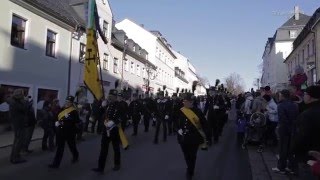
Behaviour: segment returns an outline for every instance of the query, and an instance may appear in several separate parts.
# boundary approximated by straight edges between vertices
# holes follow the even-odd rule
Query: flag
[[[94,0],[90,0],[88,10],[88,19],[87,36],[87,40],[85,58],[84,79],[84,83],[86,86],[97,100],[99,100],[103,98],[103,94],[102,85],[99,76],[98,68],[100,59],[99,58],[99,51],[96,36],[96,32],[94,28],[95,2]]]

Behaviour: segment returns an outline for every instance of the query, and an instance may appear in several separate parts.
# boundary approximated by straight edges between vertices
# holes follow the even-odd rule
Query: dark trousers
[[[33,134],[35,127],[35,125],[32,125],[25,128],[25,135],[24,137],[22,150],[26,151],[27,150],[29,149],[29,146],[31,142]]]
[[[157,142],[158,142],[158,140],[160,129],[161,124],[162,124],[163,130],[163,141],[166,141],[167,137],[167,121],[163,118],[159,119],[157,119],[156,124],[156,130],[155,137],[154,141]]]
[[[79,123],[77,126],[77,131],[76,136],[77,140],[82,140],[83,139],[82,135],[83,137],[84,125],[83,123]]]
[[[171,118],[169,119],[167,125],[168,123],[168,134],[171,135],[174,131],[174,126],[173,119]]]
[[[53,150],[54,146],[54,137],[55,135],[54,128],[47,128],[45,129],[44,130],[44,134],[42,140],[42,149],[44,150],[48,149],[48,146],[50,150]]]
[[[144,119],[145,132],[148,132],[150,124],[151,115],[147,114],[144,114],[143,121]]]
[[[113,129],[110,133],[110,137],[105,133],[103,133],[101,141],[101,149],[99,157],[98,166],[99,164],[99,169],[104,169],[105,167],[107,156],[108,155],[109,143],[111,142],[113,147],[114,153],[114,165],[116,166],[120,166],[120,139],[119,134],[117,129]]]
[[[209,123],[209,127],[210,131],[209,133],[210,137],[213,137],[216,142],[219,140],[219,132],[218,119],[214,118],[210,118],[209,120],[208,118]]]
[[[266,139],[266,144],[268,140],[271,140],[272,141],[272,145],[276,145],[278,144],[277,140],[278,142],[276,134],[276,128],[278,123],[276,122],[268,121],[267,124]]]
[[[63,156],[65,144],[67,142],[68,145],[71,152],[73,156],[73,160],[78,159],[79,155],[76,145],[76,132],[71,132],[67,130],[65,130],[63,131],[57,132],[57,137],[56,135],[57,141],[57,149],[53,164],[54,165],[59,166],[61,162]]]
[[[21,152],[23,146],[23,142],[25,135],[25,130],[22,128],[14,128],[14,140],[11,153],[10,160],[12,162],[14,162],[20,160],[21,158],[20,152]]]
[[[297,166],[293,153],[290,152],[290,148],[291,136],[289,133],[280,132],[280,138],[279,155],[278,166],[277,166],[280,170],[284,170],[287,167],[293,170],[296,170],[297,168]]]
[[[132,115],[133,127],[133,134],[136,135],[137,135],[138,132],[138,128],[141,117],[140,115],[134,115],[133,117]]]
[[[180,144],[181,148],[183,152],[184,156],[187,166],[187,173],[188,171],[189,175],[193,175],[194,173],[196,161],[198,148],[199,148],[199,145],[195,144],[196,145],[190,144]]]
[[[124,132],[127,127],[127,118],[121,118],[121,126],[123,130]]]

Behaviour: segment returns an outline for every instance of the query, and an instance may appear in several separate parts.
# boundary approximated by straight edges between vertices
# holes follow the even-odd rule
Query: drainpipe
[[[73,32],[69,33],[71,34],[70,43],[70,51],[69,56],[68,71],[68,78],[67,91],[67,95],[70,95],[70,88],[71,76],[71,72],[72,56],[72,47],[73,49],[72,40],[73,39],[72,36]]]
[[[317,82],[319,78],[318,70],[317,65],[318,64],[317,61],[318,60],[317,57],[317,41],[316,37],[317,39],[316,33],[313,29],[317,24],[320,20],[320,17],[311,28],[311,31],[314,35],[314,47],[315,63],[316,79],[315,81]]]

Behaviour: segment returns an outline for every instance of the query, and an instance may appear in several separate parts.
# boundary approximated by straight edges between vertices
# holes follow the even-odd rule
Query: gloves
[[[177,131],[179,135],[183,135],[183,131],[184,130],[180,129]]]
[[[166,120],[170,118],[169,117],[168,115],[165,115],[165,118]]]
[[[91,116],[90,115],[89,120],[90,122],[94,122],[94,118]]]
[[[56,127],[60,126],[60,122],[58,121],[56,121],[55,124]]]
[[[110,128],[116,124],[112,121],[105,121],[104,125],[108,128]]]

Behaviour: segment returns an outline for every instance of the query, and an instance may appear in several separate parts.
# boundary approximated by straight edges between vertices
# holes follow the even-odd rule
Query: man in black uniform
[[[157,105],[156,120],[157,118],[156,125],[156,131],[155,135],[154,144],[158,144],[158,139],[161,123],[163,127],[163,141],[165,142],[167,139],[167,123],[169,119],[170,111],[169,105],[167,99],[164,98],[164,91],[159,91],[158,94],[159,99],[157,101]]]
[[[172,102],[171,111],[170,120],[168,124],[169,135],[173,134],[171,133],[176,133],[177,127],[178,114],[180,113],[180,110],[183,106],[183,102],[182,104],[181,98],[180,100],[177,96],[177,93],[173,93],[172,98]]]
[[[120,116],[121,126],[123,130],[124,132],[127,126],[128,114],[129,108],[128,104],[125,100],[124,98],[124,94],[122,92],[118,94],[119,109],[120,113],[119,112]]]
[[[145,99],[143,101],[143,117],[145,129],[144,132],[148,132],[149,131],[150,119],[153,117],[156,110],[156,105],[154,101],[149,97],[149,93],[147,92],[145,95]]]
[[[74,97],[69,95],[66,99],[65,105],[63,110],[58,114],[58,120],[55,124],[56,128],[56,133],[57,149],[55,157],[53,163],[49,165],[49,168],[58,168],[62,159],[64,150],[65,143],[67,142],[68,145],[73,156],[72,163],[74,163],[78,162],[79,156],[78,149],[77,151],[76,144],[76,140],[77,124],[80,123],[78,112],[74,106],[73,101],[74,103]]]
[[[199,108],[193,106],[193,94],[189,93],[185,93],[183,103],[183,108],[181,108],[178,117],[177,125],[178,131],[177,130],[178,136],[178,141],[182,149],[187,166],[187,170],[186,174],[188,179],[192,179],[194,172],[197,154],[200,145],[206,142],[207,137],[208,139],[207,123],[205,119],[204,115]]]
[[[129,108],[129,115],[131,118],[133,122],[133,132],[132,136],[137,136],[139,122],[140,122],[142,111],[142,105],[138,99],[138,92],[137,92],[133,94],[133,101],[130,103]]]
[[[216,117],[216,115],[214,109],[215,107],[214,102],[214,98],[216,94],[215,89],[215,87],[211,86],[208,90],[208,94],[204,110],[204,115],[208,117],[207,118],[209,126],[209,133],[210,137],[208,140],[208,144],[211,145],[212,141],[212,135],[215,143],[217,143],[219,139],[218,124]]]
[[[117,97],[118,93],[116,89],[111,89],[109,92],[109,98],[108,96],[109,103],[107,107],[106,113],[106,117],[104,123],[102,134],[101,145],[101,149],[98,164],[98,168],[91,169],[93,170],[93,171],[101,173],[104,171],[106,161],[110,142],[111,142],[113,147],[114,153],[114,166],[113,170],[116,171],[120,170],[120,139],[118,125],[120,122],[119,105],[117,101]]]

